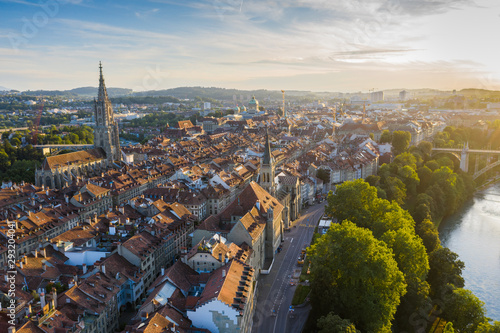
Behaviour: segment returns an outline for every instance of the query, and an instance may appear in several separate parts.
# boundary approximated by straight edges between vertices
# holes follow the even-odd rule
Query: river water
[[[500,321],[500,183],[490,187],[477,193],[464,207],[455,214],[442,222],[439,229],[440,237],[442,244],[458,254],[460,259],[466,264],[463,273],[465,288],[470,290],[480,299],[484,302],[487,310],[487,316],[494,320]]]

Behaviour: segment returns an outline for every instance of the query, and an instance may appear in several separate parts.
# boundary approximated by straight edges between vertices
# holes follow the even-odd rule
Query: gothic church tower
[[[120,148],[118,124],[114,120],[112,105],[109,99],[105,85],[103,76],[101,63],[99,63],[100,75],[97,101],[95,98],[94,101],[94,116],[95,120],[94,137],[94,144],[96,148],[101,148],[105,151],[108,164],[121,160],[121,152]]]
[[[269,139],[269,135],[266,128],[266,138],[264,150],[264,154],[262,158],[261,166],[259,176],[259,182],[260,186],[273,196],[275,196],[275,184],[274,180],[275,176],[275,162],[273,157],[271,153],[271,148]]]

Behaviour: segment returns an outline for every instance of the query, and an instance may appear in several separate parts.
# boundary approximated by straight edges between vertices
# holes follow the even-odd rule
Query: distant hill
[[[192,100],[198,97],[205,101],[218,100],[232,101],[236,98],[235,103],[247,103],[253,95],[257,100],[264,101],[268,99],[276,101],[282,99],[282,92],[279,90],[268,90],[264,89],[256,90],[247,90],[231,89],[212,87],[198,87],[182,87],[160,90],[152,90],[141,92],[135,92],[131,89],[123,88],[107,88],[109,96],[118,101],[116,102],[131,103],[139,103],[146,97],[157,97],[162,98],[162,102],[179,102],[179,100],[188,99]],[[94,98],[97,94],[97,87],[79,87],[68,90],[46,90],[26,91],[22,92],[23,95],[34,96],[59,96],[69,98]],[[285,92],[287,101],[300,101],[304,102],[308,101],[327,100],[339,96],[339,92],[317,92],[294,90],[288,90]],[[397,96],[401,90],[405,90],[415,97],[434,95],[443,95],[454,94],[450,91],[443,91],[432,89],[388,89],[383,92],[388,96],[392,95]],[[456,93],[468,97],[485,98],[500,98],[500,91],[493,91],[481,89],[464,89]],[[351,93],[343,95],[347,98],[355,94]],[[0,91],[9,89],[0,86]],[[361,94],[367,95],[370,93],[366,92]]]
[[[93,97],[97,96],[98,88],[96,87],[82,87],[69,90],[37,90],[33,91],[29,90],[21,92],[23,95],[34,96],[57,96],[69,98],[86,97]],[[107,91],[110,97],[130,95],[133,89],[117,88],[107,88]]]
[[[463,95],[467,97],[488,98],[500,98],[500,91],[481,89],[464,89],[460,91],[459,90],[458,94]]]
[[[76,88],[69,90],[69,92],[82,96],[96,96],[98,92],[98,88],[96,87],[79,87],[81,88]],[[132,93],[132,89],[122,88],[114,88],[110,87],[112,88],[107,88],[108,95],[111,96],[120,96],[129,95]]]
[[[257,90],[245,90],[231,89],[212,87],[180,87],[170,89],[162,90],[139,92],[134,92],[133,96],[171,96],[180,99],[194,99],[197,97],[204,99],[212,98],[218,100],[233,100],[235,97],[237,102],[242,102],[247,103],[253,95],[258,100],[270,99],[275,100],[283,98],[280,90],[267,90],[263,89]],[[299,97],[318,98],[319,96],[332,95],[332,93],[316,93],[308,91],[299,91],[291,90],[286,92],[286,97]]]
[[[6,91],[11,90],[2,86],[0,86],[0,91]]]

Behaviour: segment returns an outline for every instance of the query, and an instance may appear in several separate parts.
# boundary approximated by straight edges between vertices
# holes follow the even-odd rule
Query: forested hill
[[[213,87],[177,87],[177,88],[158,90],[151,90],[140,92],[133,92],[132,89],[118,88],[106,88],[110,97],[118,97],[122,96],[135,97],[174,97],[180,99],[194,99],[197,97],[204,99],[210,98],[218,100],[233,100],[236,95],[236,100],[241,100],[246,103],[254,95],[258,100],[262,100],[269,98],[276,100],[282,98],[282,94],[280,90],[247,90],[229,89]],[[97,95],[97,87],[81,87],[69,90],[46,90],[26,91],[22,92],[23,95],[38,96],[54,96],[77,97],[91,97]],[[324,93],[314,93],[307,91],[286,91],[288,97],[303,97],[315,99],[331,95],[332,93],[322,92]]]
[[[93,97],[97,95],[98,87],[81,87],[69,90],[37,90],[33,91],[29,90],[21,92],[23,95],[34,96],[60,96],[72,98],[81,97]],[[107,88],[108,95],[112,97],[115,96],[120,96],[129,95],[132,93],[132,89],[120,88]]]

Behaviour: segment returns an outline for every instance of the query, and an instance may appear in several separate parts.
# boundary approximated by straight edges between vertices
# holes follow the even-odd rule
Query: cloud
[[[159,10],[158,8],[153,8],[155,9],[140,11],[136,11],[135,13],[136,17],[141,18],[147,18],[160,11]]]
[[[472,0],[386,0],[382,2],[378,12],[387,12],[405,14],[416,16],[422,16],[433,15],[470,6],[474,6],[477,4]]]

